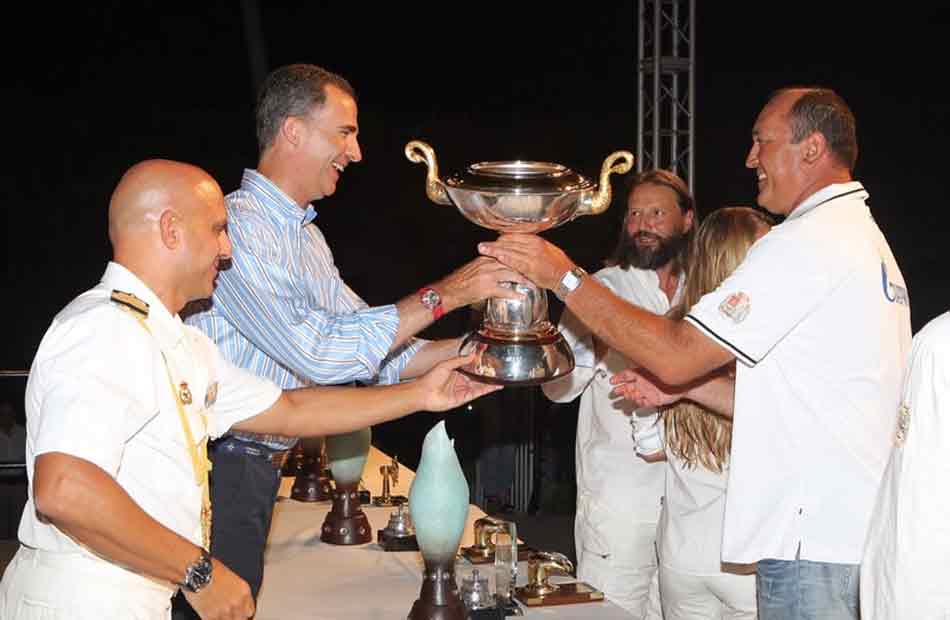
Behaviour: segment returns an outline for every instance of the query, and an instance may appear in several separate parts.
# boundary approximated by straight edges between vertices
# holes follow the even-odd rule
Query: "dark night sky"
[[[434,146],[446,173],[478,160],[521,158],[557,161],[594,177],[608,152],[636,146],[636,3],[581,3],[551,12],[549,3],[459,3],[447,11],[367,3],[260,3],[268,66],[310,61],[345,75],[359,91],[363,162],[347,170],[335,195],[317,203],[319,221],[345,278],[371,305],[391,302],[475,256],[475,242],[494,236],[424,198],[424,168],[409,163],[402,154],[406,141],[421,137]],[[7,233],[3,305],[8,333],[0,353],[0,368],[27,368],[50,318],[75,295],[97,282],[109,257],[105,209],[114,184],[128,166],[149,156],[179,159],[206,167],[228,192],[238,184],[242,168],[255,165],[252,83],[238,2],[113,2],[87,7],[29,9],[6,26],[13,36],[3,44],[8,145],[3,216]],[[910,289],[915,330],[948,307],[946,270],[940,262],[946,226],[943,149],[948,138],[944,47],[950,11],[925,2],[871,9],[863,2],[801,2],[781,4],[782,14],[768,3],[697,1],[697,198],[703,210],[755,201],[754,177],[743,166],[753,120],[771,89],[791,83],[819,83],[835,88],[850,103],[858,119],[861,154],[856,175],[870,189],[872,209],[900,261]],[[546,234],[584,266],[595,269],[612,241],[621,209],[616,201],[606,215],[581,219]],[[432,336],[458,334],[467,321],[459,312],[426,334]]]

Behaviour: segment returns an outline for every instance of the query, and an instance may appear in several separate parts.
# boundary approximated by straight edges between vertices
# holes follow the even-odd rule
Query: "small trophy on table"
[[[527,606],[544,606],[603,601],[604,593],[583,582],[577,581],[558,584],[550,583],[547,577],[557,574],[570,576],[575,569],[569,559],[561,553],[551,552],[535,552],[528,558],[528,582],[525,586],[515,588],[515,597]]]
[[[336,484],[333,493],[333,505],[321,528],[321,540],[330,544],[343,545],[356,545],[370,542],[372,538],[369,522],[361,508],[358,487],[370,447],[371,428],[330,437],[327,441],[327,452],[330,459],[330,468]]]
[[[381,465],[379,469],[382,479],[382,494],[372,499],[372,503],[376,506],[396,506],[407,502],[406,496],[396,495],[391,495],[391,487],[398,486],[399,476],[399,469],[398,456],[393,456],[390,464]]]
[[[293,450],[292,457],[288,462],[293,463],[292,470],[295,477],[291,492],[291,498],[298,501],[307,502],[325,501],[331,499],[333,491],[327,466],[326,441],[324,437],[301,439]]]

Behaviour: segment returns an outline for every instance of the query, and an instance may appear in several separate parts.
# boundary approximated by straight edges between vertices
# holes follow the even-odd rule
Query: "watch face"
[[[210,575],[210,570],[206,571],[196,572],[194,581],[196,590],[204,587],[210,583],[211,573]]]
[[[421,296],[421,302],[426,308],[431,309],[439,305],[441,301],[440,295],[434,289],[426,289]]]
[[[183,585],[186,589],[192,592],[197,592],[209,584],[211,580],[213,564],[209,556],[204,554],[196,562],[189,566],[185,581]]]
[[[580,268],[577,267],[565,273],[561,280],[553,291],[558,298],[563,301],[568,294],[578,288],[584,275],[587,273]]]

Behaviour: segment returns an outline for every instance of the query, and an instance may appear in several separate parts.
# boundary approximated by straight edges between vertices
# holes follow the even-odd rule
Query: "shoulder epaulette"
[[[133,294],[117,290],[113,290],[111,296],[111,301],[130,309],[146,318],[149,313],[149,304],[140,299]]]

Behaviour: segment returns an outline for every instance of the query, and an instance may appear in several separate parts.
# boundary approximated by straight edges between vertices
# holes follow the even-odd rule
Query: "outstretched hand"
[[[478,249],[481,254],[492,257],[511,268],[523,274],[538,287],[551,290],[555,289],[566,272],[573,268],[574,264],[568,256],[556,246],[536,235],[530,234],[503,234],[496,241],[479,243]]]
[[[463,357],[455,357],[439,363],[417,380],[418,387],[423,391],[424,409],[430,411],[445,411],[462,405],[484,395],[501,389],[503,386],[474,381],[457,370],[462,366],[474,361],[477,354],[473,353]]]
[[[671,404],[685,397],[685,390],[681,391],[677,388],[664,385],[656,379],[647,374],[645,370],[637,368],[629,368],[614,375],[609,379],[611,384],[617,386],[613,392],[634,404],[636,408],[659,407]]]

